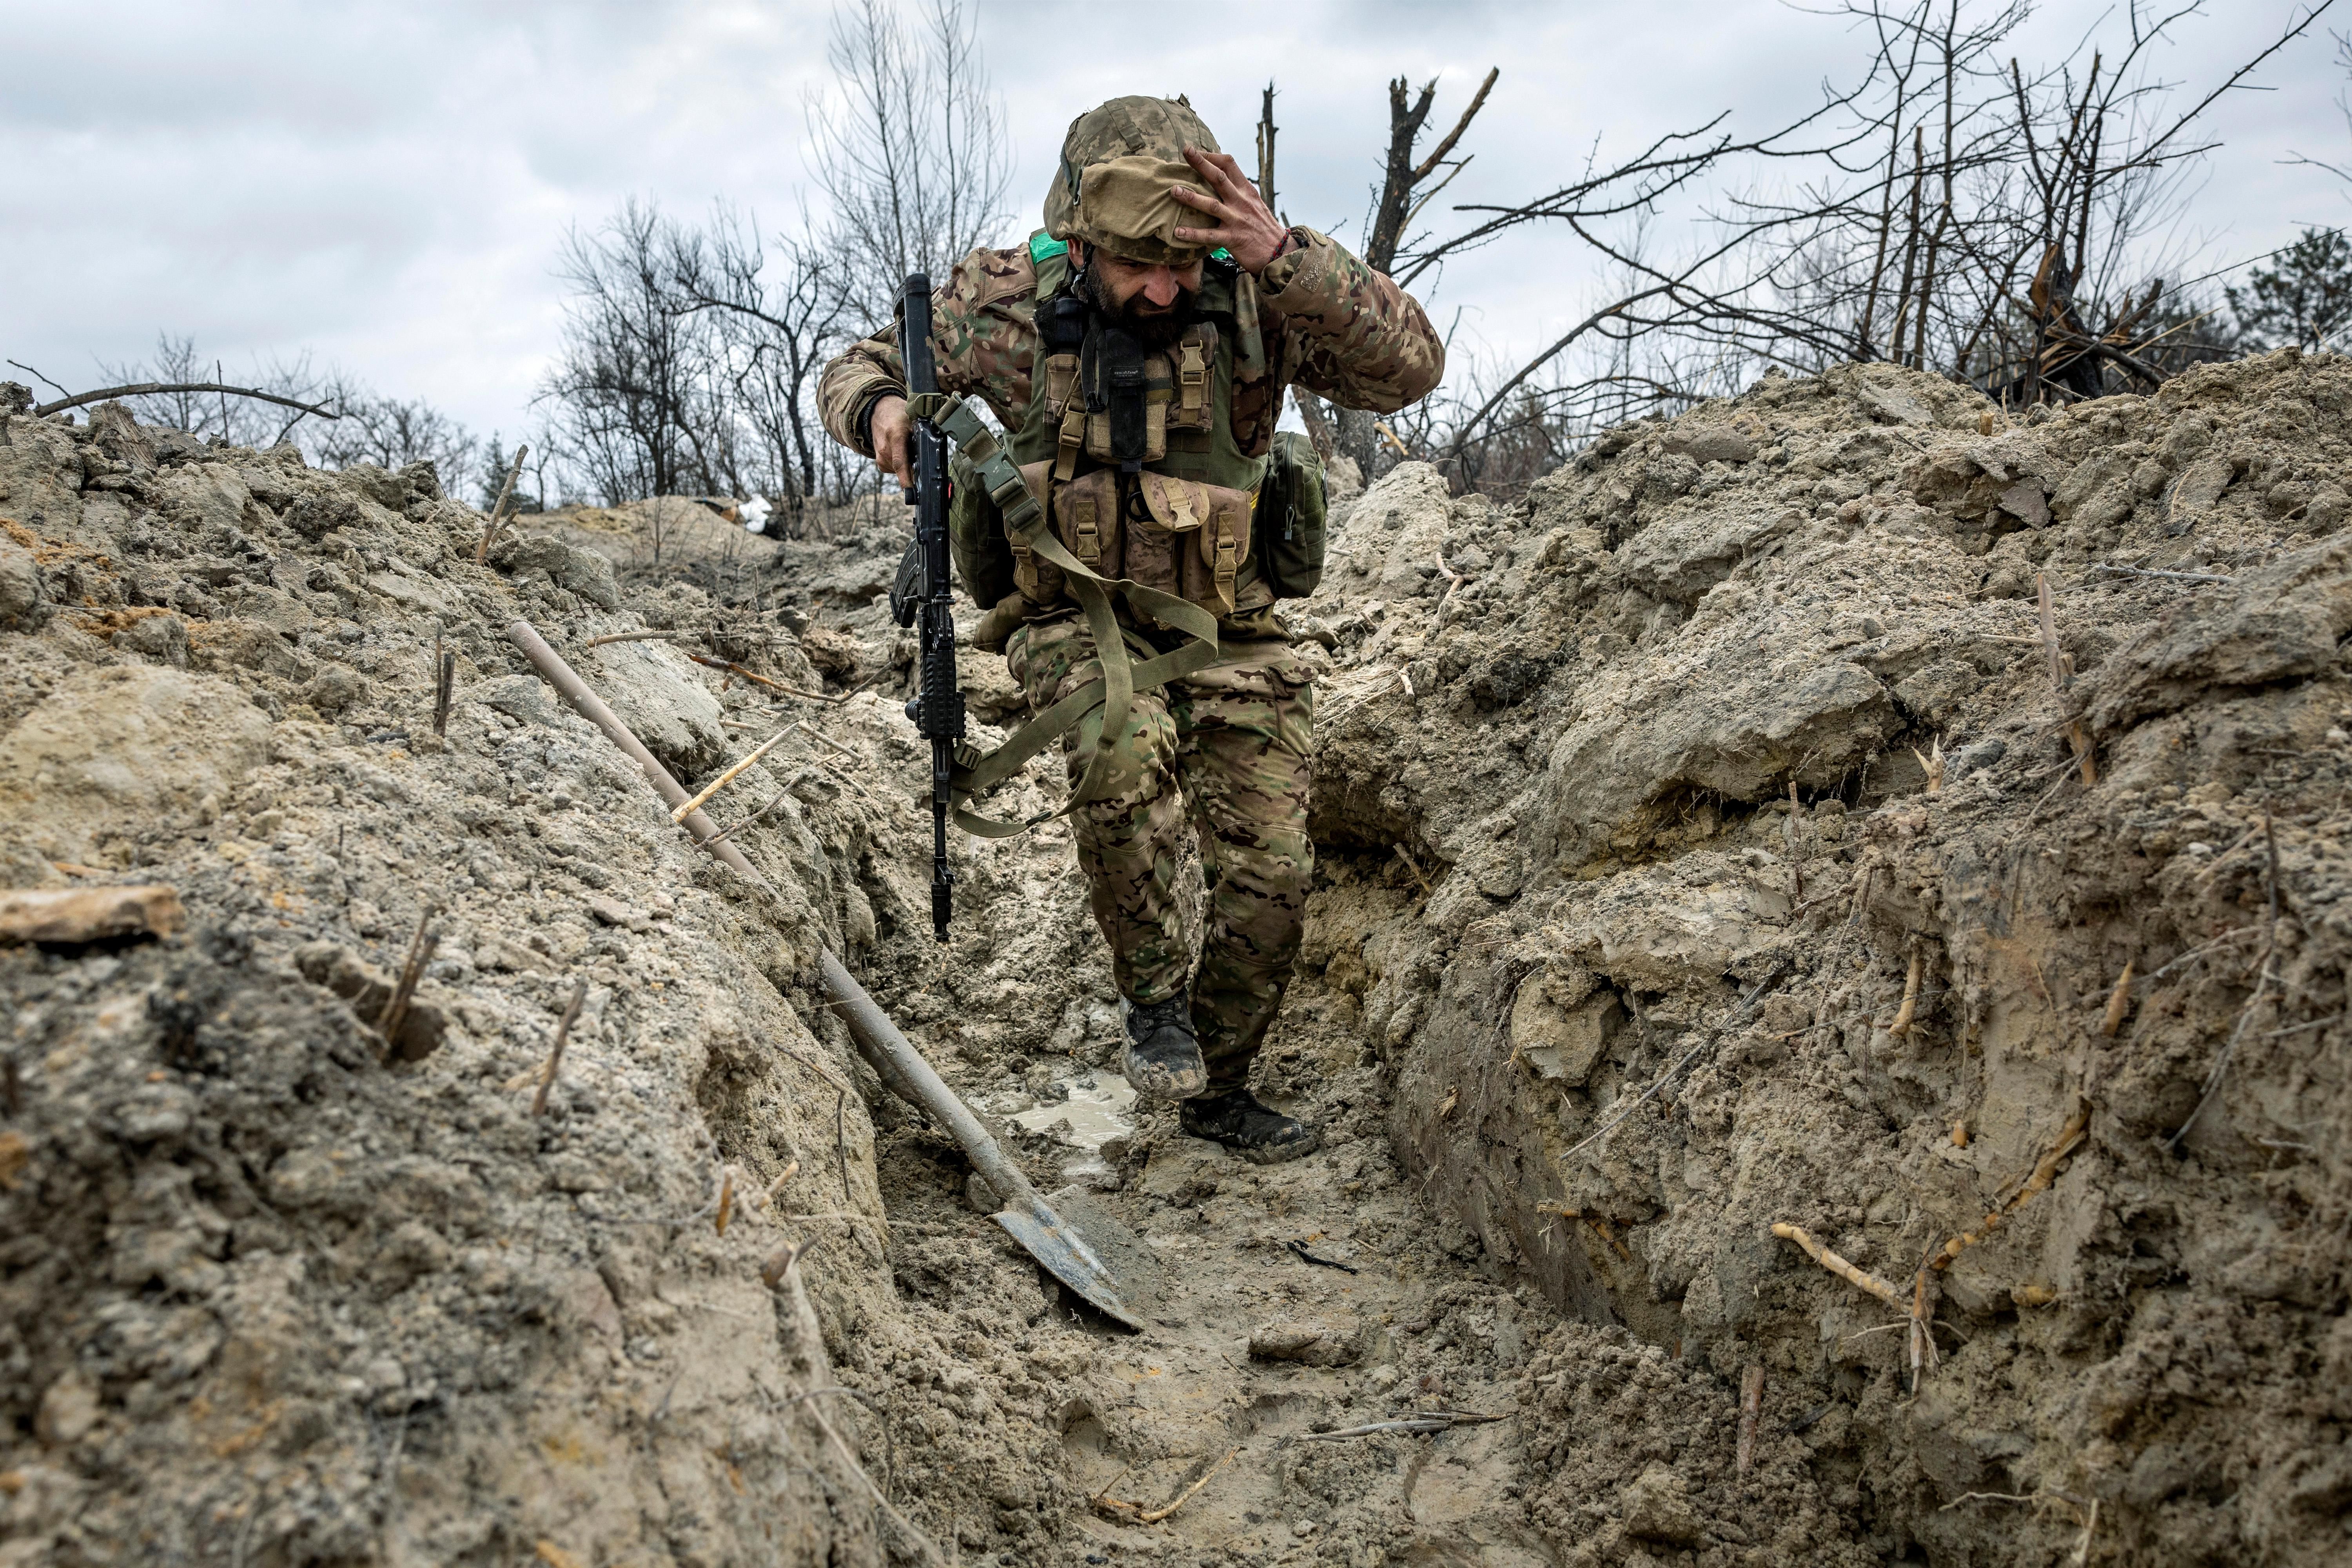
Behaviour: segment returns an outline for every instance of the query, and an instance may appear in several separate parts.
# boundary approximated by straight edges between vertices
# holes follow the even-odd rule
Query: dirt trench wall
[[[475,567],[480,515],[443,497],[429,468],[311,472],[294,453],[205,447],[100,410],[92,425],[0,417],[0,880],[36,888],[149,879],[174,885],[191,917],[184,938],[121,948],[0,948],[0,1563],[882,1562],[887,1530],[820,1415],[854,1448],[875,1430],[847,1401],[800,1395],[835,1384],[832,1353],[935,1354],[900,1319],[880,1242],[871,1126],[841,1051],[812,1034],[814,953],[857,936],[858,868],[880,816],[834,782],[802,778],[745,847],[782,892],[767,907],[684,844],[632,767],[553,696],[499,633],[529,615],[679,773],[691,774],[732,749],[704,675],[659,642],[584,647],[588,637],[638,625],[606,560],[548,536],[511,540]],[[397,1053],[370,1028],[427,906],[440,936]],[[557,1018],[579,982],[585,998],[544,1118],[530,1109]],[[430,729],[436,637],[456,652],[458,700],[444,742]],[[812,1245],[794,1283],[771,1292],[760,1265],[787,1234]],[[781,1228],[770,1202],[837,1220]]]
[[[1329,873],[1311,909],[1308,963],[1360,1004],[1393,1080],[1391,1133],[1449,1218],[1574,1316],[1619,1324],[1726,1382],[1766,1369],[1765,1425],[1806,1445],[1811,1471],[1881,1552],[1958,1563],[2089,1561],[2297,1563],[2343,1555],[2352,1463],[2346,1443],[2347,1161],[2346,848],[2352,688],[2338,641],[2352,626],[2352,542],[2345,539],[2352,363],[2284,353],[2020,423],[1961,389],[1887,367],[1852,368],[1612,433],[1512,511],[1447,497],[1426,468],[1400,467],[1343,518],[1318,611],[1331,665],[1322,687],[1316,826]],[[2080,1110],[2089,1132],[2035,1195],[1930,1280],[1941,1361],[1912,1393],[1900,1319],[1769,1231],[1791,1222],[1910,1295],[1921,1262],[2014,1194]],[[2040,641],[2036,574],[2052,583],[2062,670]],[[2172,1149],[2231,1037],[2219,1091]],[[2096,784],[2084,785],[2066,726],[2092,747]],[[1634,1097],[1687,1058],[1688,1068],[1646,1105]]]

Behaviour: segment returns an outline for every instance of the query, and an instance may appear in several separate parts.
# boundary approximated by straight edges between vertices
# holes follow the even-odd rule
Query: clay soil
[[[1324,1150],[1288,1167],[1248,1166],[1110,1092],[1118,1021],[1065,828],[959,847],[956,940],[929,939],[925,756],[899,708],[914,650],[881,605],[904,517],[871,505],[814,541],[759,541],[682,502],[529,520],[475,565],[481,521],[422,469],[328,472],[128,424],[5,418],[0,472],[0,881],[26,888],[168,882],[191,916],[169,941],[0,949],[8,1069],[0,1170],[0,1563],[1402,1563],[1469,1565],[2326,1562],[2346,1555],[2347,933],[2337,923],[2352,703],[2344,361],[2273,356],[2031,421],[1885,367],[1790,382],[1610,436],[1512,509],[1458,498],[1412,463],[1339,504],[1326,586],[1293,620],[1318,666],[1318,877],[1302,971],[1260,1066],[1260,1091],[1324,1126]],[[1081,1190],[1134,1236],[1152,1325],[1130,1335],[1072,1302],[981,1212],[961,1152],[861,1065],[814,983],[832,946],[1047,1189]],[[528,616],[690,787],[787,724],[807,721],[713,808],[779,891],[761,896],[692,847],[625,758],[559,702],[503,634]],[[397,1042],[373,1026],[422,920],[439,940]],[[1779,1221],[1899,1288],[1900,1312],[1811,1261]],[[1006,724],[1015,697],[997,660],[965,650],[975,714]],[[530,1114],[557,1016],[584,996],[545,1115]],[[1340,1433],[1435,1410],[1484,1416],[1441,1432]],[[457,657],[446,735],[432,728],[436,642]],[[1043,761],[999,805],[1035,812],[1059,796]],[[1914,1299],[1935,1350],[1913,1384]]]

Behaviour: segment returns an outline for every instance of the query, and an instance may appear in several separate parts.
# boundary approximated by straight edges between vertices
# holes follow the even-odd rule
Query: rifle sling
[[[974,468],[1003,516],[1006,531],[1063,572],[1086,616],[1103,676],[1053,704],[994,751],[957,767],[952,777],[953,819],[966,831],[983,837],[1009,837],[1103,795],[1118,739],[1123,732],[1135,694],[1202,669],[1220,657],[1215,616],[1198,605],[1129,579],[1104,579],[1071,554],[1050,528],[1043,508],[1002,446],[963,399],[937,394],[910,398],[910,416],[934,419]],[[1009,778],[1045,746],[1073,729],[1079,729],[1083,773],[1061,810],[1020,823],[997,823],[963,810],[964,803]],[[1112,602],[1112,595],[1122,595],[1135,611],[1194,639],[1173,652],[1133,662]]]

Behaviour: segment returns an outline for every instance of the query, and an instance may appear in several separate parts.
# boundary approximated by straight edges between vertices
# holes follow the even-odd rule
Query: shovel
[[[1139,1237],[1082,1194],[1064,1194],[1064,1205],[1086,1223],[1086,1234],[1043,1198],[999,1149],[994,1140],[830,951],[821,954],[822,977],[858,1047],[887,1088],[934,1117],[951,1132],[1005,1208],[992,1217],[1059,1280],[1115,1321],[1139,1331],[1146,1326],[1139,1307],[1158,1266]],[[691,798],[625,723],[545,642],[527,620],[518,619],[508,627],[508,636],[572,708],[596,726],[641,769],[649,784],[675,809]],[[772,893],[773,888],[732,843],[721,838],[707,844],[712,854],[751,885]],[[698,842],[711,841],[719,829],[698,810],[680,820]],[[1104,1263],[1105,1251],[1119,1260],[1118,1273]]]
[[[1143,1245],[1081,1194],[1060,1194],[1086,1220],[1086,1233],[1049,1204],[1001,1150],[991,1134],[829,950],[820,958],[824,983],[856,1044],[887,1088],[934,1117],[955,1139],[1003,1206],[992,1217],[1061,1282],[1108,1317],[1130,1329],[1144,1329],[1137,1279],[1125,1287],[1097,1248],[1123,1255],[1129,1276],[1142,1275]]]

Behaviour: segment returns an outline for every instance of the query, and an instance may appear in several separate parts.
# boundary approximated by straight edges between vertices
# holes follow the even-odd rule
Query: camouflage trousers
[[[1313,699],[1310,674],[1286,643],[1226,644],[1222,660],[1179,681],[1137,694],[1122,733],[1106,740],[1115,750],[1106,793],[1070,814],[1079,860],[1088,878],[1092,912],[1108,944],[1118,987],[1131,1001],[1149,1004],[1180,994],[1192,973],[1192,1013],[1214,1092],[1240,1086],[1280,1004],[1298,952],[1314,855],[1307,829]],[[1007,664],[1036,710],[1101,676],[1091,633],[1082,620],[1026,624],[1008,641]],[[1205,930],[1196,973],[1182,928],[1176,879],[1186,832],[1195,833],[1207,887]],[[1100,710],[1064,740],[1073,785],[1084,770],[1083,748],[1100,726]]]

